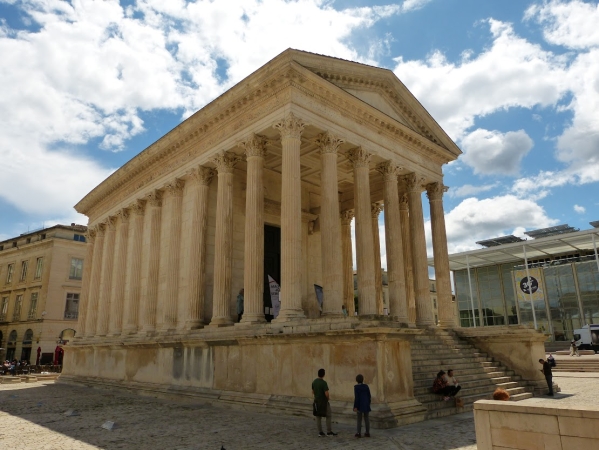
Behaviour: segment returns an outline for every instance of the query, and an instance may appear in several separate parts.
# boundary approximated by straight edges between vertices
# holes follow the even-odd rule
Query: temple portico
[[[289,49],[182,123],[105,180],[76,205],[76,210],[89,217],[88,252],[91,268],[86,266],[81,297],[80,334],[67,353],[64,378],[123,384],[206,389],[211,392],[237,392],[241,397],[267,395],[269,389],[280,395],[302,398],[317,365],[329,366],[341,384],[352,382],[346,375],[361,367],[369,374],[381,424],[415,421],[423,414],[411,386],[410,338],[435,324],[429,294],[424,209],[430,208],[441,328],[456,328],[455,308],[452,303],[443,208],[443,165],[457,158],[459,149],[391,71]],[[385,243],[389,280],[389,308],[383,311],[381,288],[381,240]],[[280,311],[276,314],[269,290],[269,276],[280,285]],[[352,239],[355,243],[358,294],[357,309],[354,304]],[[244,288],[243,315],[238,323],[237,295]],[[265,386],[256,374],[266,371],[272,386]],[[314,285],[323,289],[322,310],[317,300]],[[379,213],[384,213],[384,239],[379,234]],[[423,192],[428,194],[428,205],[422,204]]]

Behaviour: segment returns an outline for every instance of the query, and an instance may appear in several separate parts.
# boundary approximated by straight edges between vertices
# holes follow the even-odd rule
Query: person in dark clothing
[[[438,372],[438,373],[434,381],[432,389],[433,393],[443,396],[443,400],[446,401],[450,399],[450,396],[455,395],[455,388],[452,386],[448,386],[446,382],[444,377],[446,373],[442,370]]]
[[[356,438],[361,438],[362,416],[364,416],[365,428],[365,437],[370,437],[370,430],[369,413],[371,410],[370,406],[371,402],[371,394],[368,385],[364,384],[364,376],[360,374],[356,376],[356,381],[358,384],[354,386],[354,412],[357,412],[357,432],[355,435]]]
[[[325,373],[325,369],[319,369],[318,374],[318,378],[315,379],[312,384],[312,391],[314,398],[314,414],[316,417],[317,428],[319,437],[332,436],[337,436],[338,433],[333,432],[331,426],[332,414],[329,399],[330,398],[328,385],[324,379]],[[325,434],[322,429],[321,417],[326,417],[326,423],[327,433]]]
[[[547,395],[552,396],[554,395],[553,391],[552,378],[552,374],[551,365],[546,361],[542,359],[539,359],[539,363],[542,364],[543,368],[542,367],[541,371],[544,375],[548,385],[549,391]]]

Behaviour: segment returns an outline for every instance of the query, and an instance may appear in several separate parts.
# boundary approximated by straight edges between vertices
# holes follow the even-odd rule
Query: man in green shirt
[[[329,390],[327,382],[323,379],[325,375],[325,369],[319,369],[318,374],[318,378],[315,379],[312,384],[312,391],[314,398],[314,414],[316,417],[317,426],[319,434],[319,437],[332,436],[337,436],[337,433],[333,432],[331,426],[331,408],[329,402]],[[325,434],[322,429],[321,417],[326,417],[326,423],[327,433]]]

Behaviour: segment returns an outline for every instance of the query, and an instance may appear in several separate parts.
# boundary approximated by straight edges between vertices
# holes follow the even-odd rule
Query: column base
[[[212,328],[217,327],[221,327],[232,326],[234,323],[231,319],[230,317],[216,317],[211,319],[211,321],[207,327]]]
[[[133,328],[134,327],[130,327],[128,328],[124,328],[121,333],[121,335],[132,335],[137,334],[138,330],[138,328],[137,327]]]
[[[266,319],[265,319],[263,314],[252,314],[244,313],[242,317],[241,322],[235,324],[235,325],[254,324],[259,324],[266,323]]]
[[[298,309],[296,310],[284,310],[280,311],[278,317],[272,320],[272,323],[278,323],[301,319],[305,319],[305,315],[302,309]]]

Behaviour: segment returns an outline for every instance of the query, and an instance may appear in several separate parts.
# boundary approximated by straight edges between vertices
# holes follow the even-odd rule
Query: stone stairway
[[[532,388],[516,374],[473,346],[450,331],[433,329],[421,335],[416,336],[411,346],[415,398],[423,404],[427,409],[426,419],[436,418],[471,410],[475,401],[482,399],[491,399],[493,391],[498,387],[505,389],[510,395],[512,401],[517,401],[532,397]],[[454,399],[443,401],[442,397],[432,393],[431,389],[435,376],[439,370],[447,371],[448,367],[452,369],[462,388],[458,396],[465,402],[463,407],[456,407]]]
[[[552,370],[553,373],[566,372],[599,372],[599,359],[583,359],[576,357],[571,357],[570,359],[566,359],[562,358],[556,360],[557,365]]]

